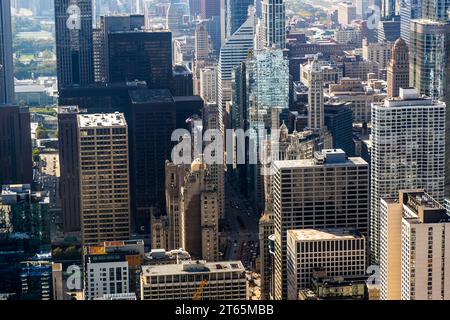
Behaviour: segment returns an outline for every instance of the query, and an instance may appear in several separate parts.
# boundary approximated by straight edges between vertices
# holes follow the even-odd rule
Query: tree
[[[36,139],[48,139],[49,137],[48,132],[44,127],[40,126],[39,125],[36,129]]]

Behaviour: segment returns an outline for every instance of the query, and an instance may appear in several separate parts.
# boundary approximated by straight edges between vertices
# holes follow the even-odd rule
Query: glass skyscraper
[[[226,37],[228,38],[236,32],[247,19],[249,15],[249,6],[254,6],[254,0],[226,0]]]

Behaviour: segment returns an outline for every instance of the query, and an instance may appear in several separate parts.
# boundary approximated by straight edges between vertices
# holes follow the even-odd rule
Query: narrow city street
[[[255,262],[258,252],[258,225],[260,214],[259,212],[255,212],[250,206],[246,198],[242,197],[236,186],[229,182],[226,182],[226,199],[225,208],[226,216],[225,229],[227,233],[227,246],[224,259],[227,260],[241,260],[247,270],[255,270]]]

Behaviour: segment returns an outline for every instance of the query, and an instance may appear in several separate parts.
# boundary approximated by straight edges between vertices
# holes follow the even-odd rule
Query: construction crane
[[[208,284],[208,280],[203,280],[198,287],[193,295],[192,301],[193,300],[200,300],[201,298],[204,287]]]

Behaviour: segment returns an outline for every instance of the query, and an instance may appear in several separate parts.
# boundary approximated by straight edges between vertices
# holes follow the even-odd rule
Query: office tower
[[[445,22],[449,20],[448,11],[450,5],[448,1],[442,0],[422,0],[421,4],[422,6],[422,18],[424,19],[428,19],[434,21],[438,21]]]
[[[333,148],[337,149],[341,149],[345,151],[348,156],[355,156],[355,144],[353,140],[353,136],[352,129],[353,131],[352,112],[349,103],[328,103],[324,105],[324,121],[327,128],[331,134],[333,138]]]
[[[422,0],[402,0],[400,3],[400,23],[401,37],[406,43],[409,47],[410,31],[410,24],[411,20],[420,18],[422,14]]]
[[[165,89],[170,88],[172,77],[172,40],[170,32],[135,31],[129,32],[114,32],[109,34],[109,43],[108,47],[109,57],[109,74],[108,81],[113,82],[136,81],[134,80],[146,81],[148,88],[155,89]]]
[[[259,221],[259,248],[260,264],[261,286],[261,299],[268,300],[271,290],[272,277],[273,273],[272,256],[269,251],[269,236],[274,233],[274,223],[273,212],[265,212],[261,217]]]
[[[5,184],[32,183],[32,152],[31,139],[30,114],[28,109],[15,106],[0,106],[0,159],[0,185]]]
[[[400,88],[405,88],[405,89],[409,87],[409,59],[408,48],[405,41],[400,37],[394,44],[392,51],[392,58],[387,68],[387,97],[389,98],[398,97]]]
[[[381,11],[380,14],[384,19],[388,19],[391,18],[396,15],[397,11],[397,4],[396,0],[381,0],[380,3],[381,4],[380,11]]]
[[[308,79],[308,127],[312,130],[316,131],[320,131],[324,126],[324,102],[323,79],[323,74],[321,69],[317,60],[312,61],[311,70]]]
[[[225,0],[226,35],[226,39],[228,39],[245,23],[248,18],[250,10],[254,11],[255,10],[248,7],[253,7],[254,3],[254,0]]]
[[[146,0],[132,0],[130,6],[131,4],[131,13],[136,14],[145,14],[146,12],[146,7],[145,9],[146,4]]]
[[[268,48],[267,49],[256,51],[248,62],[247,71],[249,75],[249,99],[252,99],[256,106],[260,108],[286,110],[289,106],[289,62],[282,49]]]
[[[92,0],[55,0],[55,19],[56,41],[57,67],[58,89],[73,85],[88,85],[94,82],[93,41]]]
[[[211,158],[215,160],[215,163],[210,164],[209,169],[211,177],[211,182],[217,192],[218,198],[218,205],[219,219],[223,219],[226,218],[225,205],[225,159],[222,163],[220,158],[221,154],[217,155],[210,154]],[[202,127],[205,131],[208,130],[220,130],[222,122],[220,116],[220,110],[216,104],[206,104],[202,111],[203,115],[202,116]],[[208,144],[206,141],[204,147],[205,148]]]
[[[93,30],[94,44],[94,64],[95,82],[109,82],[109,67],[110,63],[109,48],[109,37],[110,33],[121,32],[130,32],[145,29],[145,16],[141,14],[133,14],[131,15],[119,14],[113,15],[100,16],[100,25]]]
[[[12,40],[11,10],[10,0],[5,0],[0,2],[0,29],[2,30],[0,33],[0,104],[13,103],[14,99],[14,78],[13,63]]]
[[[343,26],[350,25],[352,21],[356,19],[356,7],[352,3],[348,1],[343,1],[345,2],[340,2],[338,5],[338,21],[341,26]]]
[[[225,42],[221,48],[220,52],[218,72],[218,105],[221,113],[219,118],[224,119],[224,113],[227,102],[231,101],[232,87],[232,72],[235,67],[239,66],[239,64],[247,59],[248,53],[253,47],[255,30],[256,19],[253,13],[252,13],[233,35]],[[221,130],[224,132],[224,128],[222,124]]]
[[[353,122],[363,122],[367,123],[370,121],[371,113],[371,103],[378,98],[370,87],[364,85],[360,78],[349,78],[345,77],[340,79],[339,83],[329,85],[329,98],[336,102],[346,102],[351,103],[350,105],[353,116]]]
[[[130,235],[129,165],[128,156],[128,127],[123,114],[117,113],[111,114],[85,114],[77,116],[78,130],[80,193],[81,229],[83,244],[90,244],[105,241],[112,241],[127,240]],[[97,150],[94,155],[92,150]]]
[[[80,108],[76,106],[58,107],[59,148],[60,172],[60,182],[63,230],[66,233],[81,230],[80,195],[80,190],[79,186],[80,180],[79,172],[78,137],[78,128],[77,117],[80,112]]]
[[[204,22],[208,33],[209,34],[211,43],[210,44],[214,57],[218,58],[220,52],[221,44],[222,46],[221,37],[221,33],[220,16],[214,16]]]
[[[180,222],[180,212],[181,190],[185,182],[185,175],[189,165],[176,165],[168,160],[167,159],[165,166],[165,188],[166,210],[167,217],[169,226],[168,245],[165,249],[172,250],[172,249],[181,248],[180,229],[181,229]]]
[[[20,299],[27,300],[52,300],[52,266],[51,262],[47,261],[25,261],[20,263],[20,268],[21,290],[19,294]]]
[[[335,39],[337,43],[355,47],[359,49],[362,45],[362,33],[359,27],[355,26],[345,26],[340,28],[334,32],[334,39]]]
[[[369,192],[369,179],[368,164],[360,158],[347,158],[345,152],[339,150],[322,150],[322,152],[316,152],[313,159],[275,161],[274,166],[273,187],[274,201],[275,259],[274,271],[275,273],[274,296],[277,300],[287,298],[287,231],[293,229],[353,228],[359,231],[367,238],[368,230]]]
[[[398,19],[394,19],[390,20],[380,21],[379,22],[377,30],[377,38],[378,42],[386,41],[389,42],[395,42],[400,36],[401,35],[400,30],[400,20]]]
[[[179,0],[170,0],[169,6],[167,10],[166,23],[166,29],[172,33],[174,37],[182,36],[184,32],[188,25],[190,19],[189,4],[188,2],[182,2]]]
[[[173,72],[171,88],[171,93],[175,96],[193,96],[193,75],[191,70],[185,65],[181,64],[173,65]]]
[[[428,98],[419,98],[416,89],[400,89],[399,98],[387,99],[383,102],[372,104],[372,122],[371,177],[371,258],[376,264],[379,260],[380,240],[380,202],[382,198],[395,197],[399,189],[422,188],[438,201],[443,201],[444,195],[445,139],[445,103]]]
[[[297,300],[299,291],[310,287],[313,272],[319,268],[323,268],[327,275],[336,277],[357,276],[364,276],[366,272],[366,238],[355,230],[351,229],[329,228],[331,229],[296,229],[287,231],[287,291],[289,300]]]
[[[245,271],[241,261],[212,262],[198,261],[184,261],[175,264],[142,266],[140,282],[141,289],[140,296],[141,300],[246,300],[247,290]],[[178,289],[183,286],[183,291]]]
[[[370,1],[368,0],[357,0],[355,1],[356,11],[356,17],[363,20],[367,20],[365,19],[370,15],[371,9],[370,11],[369,5]]]
[[[130,105],[129,103],[130,145],[131,190],[132,198],[131,204],[135,229],[140,233],[149,235],[150,231],[150,225],[151,215],[164,210],[165,202],[164,190],[165,186],[165,161],[171,159],[171,152],[175,142],[170,141],[173,130],[187,127],[186,120],[195,114],[199,115],[203,106],[203,101],[199,96],[179,97],[173,97],[169,90],[133,90],[129,92]]]
[[[189,12],[192,20],[196,19],[200,16],[201,12],[201,0],[190,0],[188,1],[189,7]]]
[[[261,0],[262,8],[262,24],[264,44],[265,47],[270,47],[274,46],[281,49],[285,48],[286,35],[285,18],[285,5],[284,0]]]
[[[383,198],[380,203],[381,207],[380,271],[380,299],[385,300],[450,300],[450,282],[446,275],[450,270],[448,259],[450,250],[447,244],[450,238],[450,218],[444,208],[432,197],[421,189],[413,189],[409,190],[400,190],[394,198]]]
[[[128,240],[126,241],[104,242],[86,246],[83,249],[84,259],[84,294],[86,300],[92,300],[97,298],[101,298],[105,295],[136,293],[139,291],[137,285],[138,283],[137,274],[144,260],[144,242],[141,240]]]
[[[47,192],[43,191],[32,191],[30,184],[12,184],[10,185],[3,185],[1,189],[1,198],[0,207],[7,212],[8,217],[6,220],[10,227],[10,230],[16,234],[22,234],[33,242],[39,249],[44,250],[49,246],[51,241],[50,236],[51,213],[49,211],[49,198]]]
[[[205,25],[203,22],[202,22],[197,25],[195,33],[195,60],[197,61],[206,60],[209,58],[210,50],[209,39],[209,35]]]
[[[217,92],[217,86],[218,68],[216,64],[215,66],[207,67],[200,69],[200,81],[199,86],[200,88],[199,93],[202,99],[207,103],[212,103],[217,104],[218,95]]]
[[[420,19],[411,21],[410,46],[409,56],[410,62],[410,85],[418,89],[419,93],[429,96],[435,99],[443,99],[445,96],[449,65],[450,65],[446,56],[449,49],[450,41],[448,40],[450,32],[450,25],[444,22],[440,22]],[[433,57],[432,59],[427,57]]]
[[[377,62],[380,70],[386,69],[389,62],[390,62],[392,54],[392,43],[384,41],[382,42],[369,43],[366,38],[363,41],[363,58],[370,61]]]
[[[201,18],[204,19],[209,19],[213,17],[220,17],[220,0],[200,0],[200,8]]]
[[[180,241],[180,246],[189,252],[194,258],[210,261],[216,261],[218,258],[218,239],[219,202],[217,189],[212,178],[209,170],[201,159],[195,159],[191,166],[190,170],[184,174],[184,184],[181,190],[179,207]]]

